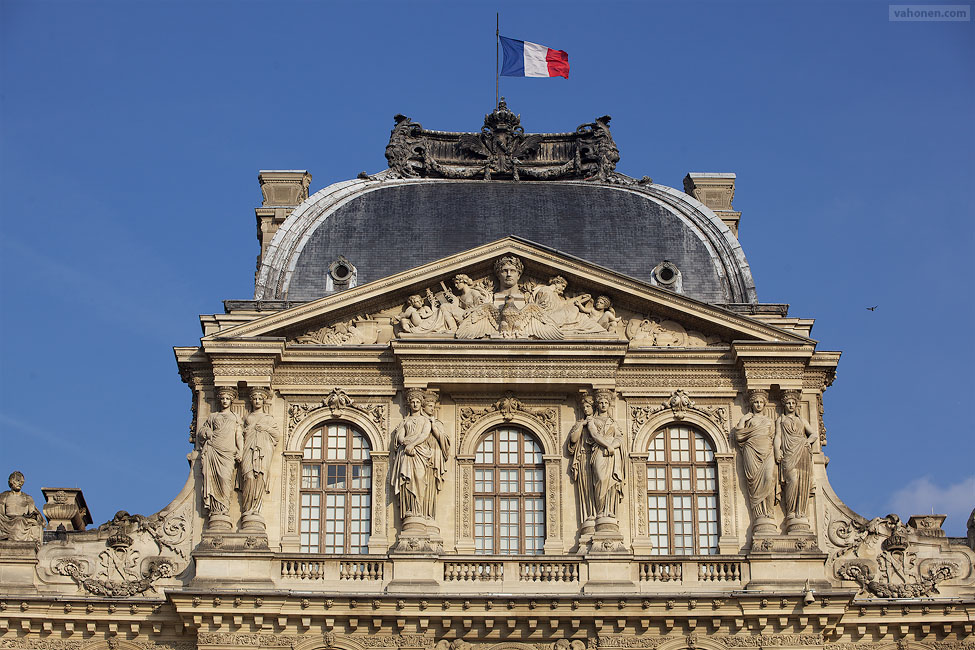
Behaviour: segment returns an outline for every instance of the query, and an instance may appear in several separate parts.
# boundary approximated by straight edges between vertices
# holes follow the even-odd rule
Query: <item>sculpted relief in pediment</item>
[[[356,345],[385,343],[392,339],[446,338],[469,339],[532,339],[543,340],[584,339],[628,340],[632,347],[705,347],[722,343],[719,337],[688,329],[677,321],[637,312],[618,312],[610,295],[571,290],[568,281],[561,275],[542,277],[526,276],[523,262],[517,256],[507,255],[496,260],[492,274],[475,279],[472,275],[460,273],[436,286],[420,287],[420,291],[409,296],[404,304],[372,314],[332,323],[301,334],[292,339],[292,343],[326,345]]]

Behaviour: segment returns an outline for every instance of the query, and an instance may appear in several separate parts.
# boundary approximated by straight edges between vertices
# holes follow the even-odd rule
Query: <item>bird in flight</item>
[[[865,308],[868,310],[871,311],[875,311],[879,305],[875,305],[875,306]]]

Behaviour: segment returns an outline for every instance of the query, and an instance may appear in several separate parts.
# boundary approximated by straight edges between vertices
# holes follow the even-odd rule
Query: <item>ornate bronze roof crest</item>
[[[625,185],[652,182],[647,176],[638,181],[614,171],[620,155],[609,128],[610,116],[598,117],[594,122],[582,124],[572,133],[526,134],[519,116],[512,112],[502,97],[495,110],[485,116],[480,132],[449,132],[428,130],[400,113],[394,117],[395,124],[385,151],[390,170],[376,178],[429,178],[507,180],[587,180]]]

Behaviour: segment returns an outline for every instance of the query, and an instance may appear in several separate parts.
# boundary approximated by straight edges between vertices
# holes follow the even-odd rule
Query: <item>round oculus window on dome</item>
[[[657,284],[670,288],[679,284],[681,276],[680,272],[676,265],[668,261],[664,261],[653,268],[652,275]]]

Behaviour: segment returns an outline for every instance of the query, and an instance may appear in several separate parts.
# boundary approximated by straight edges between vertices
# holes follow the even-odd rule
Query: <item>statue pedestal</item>
[[[255,534],[266,535],[266,526],[264,518],[258,513],[247,513],[242,516],[240,527],[240,532],[243,534]]]
[[[588,568],[588,580],[583,586],[583,592],[587,594],[626,594],[631,595],[639,590],[632,578],[632,556],[622,552],[617,553],[591,553],[586,556]]]
[[[824,567],[827,554],[817,547],[815,537],[811,534],[801,536],[793,535],[776,535],[753,539],[752,547],[748,554],[750,573],[750,581],[745,585],[745,589],[803,589],[808,585],[819,590],[828,586],[824,578]]]
[[[437,577],[443,575],[443,566],[438,557],[433,555],[422,555],[406,556],[397,554],[395,561],[391,563],[393,568],[393,576],[386,589],[388,593],[411,593],[434,594],[440,592],[440,583]]]
[[[779,528],[773,519],[768,517],[759,517],[756,518],[752,527],[752,532],[753,538],[775,536],[779,534]],[[752,546],[755,546],[754,541]]]
[[[595,520],[595,529],[588,540],[589,550],[586,557],[593,556],[627,554],[628,552],[623,542],[623,537],[620,531],[617,519],[613,517],[600,517]]]
[[[225,513],[210,513],[206,526],[206,530],[209,532],[229,532],[233,531],[233,522],[230,516]],[[264,528],[259,529],[263,532]]]
[[[426,517],[413,515],[404,519],[401,530],[397,538],[397,542],[389,553],[398,555],[403,554],[438,554],[443,552],[443,541],[440,535],[440,531],[434,520]]]
[[[39,547],[38,542],[28,541],[0,541],[0,583],[5,593],[10,595],[36,592],[35,581],[36,566],[38,562],[37,556]]]
[[[216,533],[212,531],[205,531],[201,542],[192,553],[196,566],[195,575],[192,584],[221,583],[232,581],[241,587],[258,588],[266,588],[274,585],[272,573],[274,567],[278,567],[279,563],[274,562],[274,553],[268,548],[268,540],[265,534],[229,533]]]

